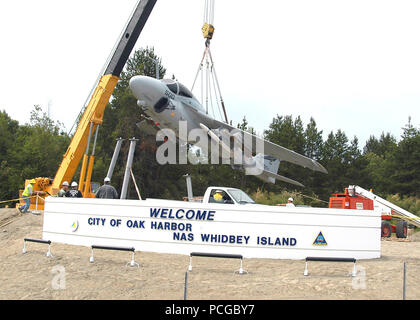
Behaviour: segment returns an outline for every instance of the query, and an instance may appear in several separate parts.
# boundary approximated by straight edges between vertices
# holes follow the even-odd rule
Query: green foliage
[[[114,91],[113,96],[116,98],[123,94],[125,94],[128,87],[129,80],[134,76],[139,75],[144,75],[152,77],[156,77],[156,62],[158,62],[159,68],[159,79],[162,79],[166,75],[166,70],[162,64],[162,59],[158,57],[154,52],[154,48],[147,48],[145,49],[136,50],[128,60],[124,69],[120,77],[121,79],[117,85],[116,89]]]
[[[237,128],[238,128],[242,130],[250,133],[254,135],[256,134],[256,133],[253,127],[249,127],[248,124],[249,126],[248,120],[247,122],[245,115],[244,117],[241,124],[238,123]]]
[[[300,192],[283,190],[279,192],[274,192],[264,191],[258,188],[257,191],[250,193],[250,195],[258,204],[271,205],[283,205],[287,204],[289,196],[294,199],[293,203],[297,206],[327,207],[327,205],[324,201],[319,199],[316,195],[313,194],[309,196],[304,194]]]
[[[67,147],[70,142],[70,138],[64,133],[62,124],[58,122],[56,123],[50,119],[40,106],[36,105],[31,113],[30,123],[25,125],[19,125],[17,121],[11,120],[5,111],[0,112],[0,200],[8,200],[17,198],[19,189],[24,187],[24,183],[25,179],[38,177],[40,176],[53,178],[64,153]]]
[[[293,197],[295,206],[304,205],[304,201],[303,197],[295,192],[291,192],[284,190],[279,193],[264,191],[257,189],[257,191],[249,195],[255,200],[255,202],[259,204],[270,205],[283,205],[287,204],[289,197]]]
[[[208,186],[227,186],[240,188],[254,197],[258,203],[273,204],[286,203],[288,197],[293,196],[296,205],[325,206],[331,194],[343,192],[345,187],[353,184],[374,189],[375,193],[412,212],[419,213],[420,184],[420,129],[413,126],[410,118],[404,127],[399,141],[388,133],[382,133],[378,139],[372,135],[361,150],[357,137],[349,138],[341,129],[330,133],[324,142],[323,134],[312,117],[306,126],[300,117],[294,118],[290,115],[277,115],[263,134],[267,140],[318,161],[329,171],[327,175],[281,161],[278,173],[303,183],[304,189],[279,181],[274,184],[265,183],[254,176],[246,176],[241,170],[232,170],[230,165],[191,164],[179,165],[158,165],[155,154],[157,146],[155,136],[146,136],[136,125],[143,119],[144,111],[137,103],[128,86],[130,77],[141,74],[155,77],[155,61],[159,60],[159,78],[164,78],[166,70],[152,47],[135,51],[128,61],[104,114],[103,122],[99,130],[92,181],[102,182],[106,174],[114,151],[116,138],[125,138],[111,182],[117,189],[121,190],[129,146],[128,138],[138,138],[133,164],[133,172],[143,198],[163,198],[180,200],[187,194],[184,174],[191,174],[194,195],[202,195]],[[39,106],[34,106],[29,124],[22,125],[8,116],[6,112],[0,112],[0,194],[0,200],[15,198],[25,179],[41,176],[53,178],[71,138],[64,133],[62,124],[50,120]],[[237,128],[256,133],[245,116]],[[137,199],[137,193],[130,183],[128,198]]]
[[[390,168],[389,172],[391,176],[392,183],[388,191],[391,193],[398,193],[402,195],[410,195],[420,197],[420,129],[415,128],[411,123],[411,117],[409,117],[407,125],[403,129],[403,133],[401,137],[402,138],[394,152],[391,156],[388,167]]]
[[[420,217],[420,200],[418,197],[408,196],[400,196],[399,194],[396,194],[392,195],[387,195],[386,200],[410,212]]]
[[[310,122],[307,126],[304,135],[305,136],[304,143],[304,155],[308,157],[316,160],[320,160],[323,145],[322,130],[320,131],[317,129],[315,120],[311,116]]]
[[[372,153],[373,153],[384,158],[386,158],[390,156],[395,150],[397,146],[397,143],[395,138],[389,133],[385,134],[383,131],[379,140],[375,138],[377,137],[372,136],[368,139],[364,148],[363,149],[363,154]]]
[[[265,130],[265,138],[270,141],[292,150],[301,154],[304,154],[305,139],[302,121],[299,116],[294,122],[291,115],[285,117],[277,115],[277,116],[270,125],[268,130]]]

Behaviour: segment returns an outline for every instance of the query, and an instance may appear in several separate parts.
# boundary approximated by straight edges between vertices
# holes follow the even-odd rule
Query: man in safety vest
[[[35,179],[31,179],[33,180],[30,180],[23,193],[22,192],[22,196],[25,202],[26,203],[18,208],[21,213],[27,213],[30,206],[30,202],[31,196],[33,193],[33,184],[37,183],[36,182]]]
[[[60,197],[65,197],[66,192],[69,190],[69,183],[66,181],[64,181],[62,185],[62,189],[59,192],[57,196]]]

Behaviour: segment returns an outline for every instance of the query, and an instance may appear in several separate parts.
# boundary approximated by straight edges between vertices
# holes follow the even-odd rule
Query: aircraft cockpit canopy
[[[194,97],[190,90],[180,83],[176,81],[169,79],[162,79],[161,81],[167,86],[169,90],[175,94],[185,97],[190,98]]]

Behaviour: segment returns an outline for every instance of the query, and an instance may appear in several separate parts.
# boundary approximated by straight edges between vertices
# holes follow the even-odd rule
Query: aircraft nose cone
[[[136,98],[140,100],[144,101],[150,104],[155,103],[158,99],[164,95],[164,91],[162,88],[162,83],[156,79],[146,76],[135,76],[130,79],[129,84],[131,90]]]

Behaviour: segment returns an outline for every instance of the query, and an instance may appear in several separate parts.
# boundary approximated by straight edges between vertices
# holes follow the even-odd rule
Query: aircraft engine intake
[[[166,109],[168,107],[169,103],[169,99],[166,97],[162,97],[162,98],[158,100],[158,102],[154,105],[154,109],[156,113],[160,113]]]

